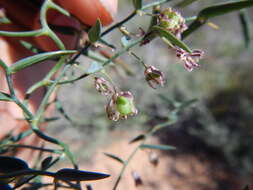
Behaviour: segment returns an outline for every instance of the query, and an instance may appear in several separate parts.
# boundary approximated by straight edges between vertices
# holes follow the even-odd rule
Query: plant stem
[[[151,129],[153,130],[151,130],[145,134],[143,139],[141,143],[134,149],[128,158],[124,163],[119,175],[117,178],[117,179],[113,187],[113,190],[116,190],[121,179],[128,165],[140,148],[146,141],[146,140],[156,132],[159,130],[160,130],[165,127],[167,127],[175,123],[177,121],[175,120],[168,120],[168,121],[164,123],[158,124]]]

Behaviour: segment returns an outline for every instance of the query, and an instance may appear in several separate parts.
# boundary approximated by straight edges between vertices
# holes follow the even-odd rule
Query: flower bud
[[[110,100],[106,107],[106,111],[107,115],[110,120],[116,121],[120,119],[127,119],[128,116],[132,116],[137,114],[137,109],[135,108],[133,95],[128,91],[124,92],[115,93]]]
[[[103,78],[101,77],[95,77],[95,87],[98,92],[105,96],[106,96],[110,95],[114,93],[114,90],[110,83]]]
[[[158,18],[159,27],[160,26],[164,28],[175,35],[176,37],[181,38],[181,33],[187,29],[187,27],[185,23],[185,19],[181,16],[181,14],[175,11],[170,8],[167,8],[161,12]]]
[[[163,87],[165,83],[165,78],[163,72],[162,72],[158,69],[153,66],[149,66],[149,68],[148,66],[144,72],[145,78],[149,85],[150,86],[155,89],[156,89],[157,86],[161,86]]]

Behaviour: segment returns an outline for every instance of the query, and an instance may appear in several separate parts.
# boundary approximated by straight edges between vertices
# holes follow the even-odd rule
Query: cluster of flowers
[[[130,91],[123,91],[117,92],[117,91],[108,81],[101,77],[95,77],[95,87],[99,93],[105,96],[109,96],[110,98],[109,102],[108,103],[105,107],[106,112],[109,119],[114,121],[118,121],[120,119],[127,119],[128,116],[132,116],[136,115],[138,111],[137,110],[134,104],[134,98]]]
[[[138,111],[137,110],[134,103],[134,97],[130,91],[120,91],[115,88],[110,82],[101,77],[95,77],[95,87],[99,93],[105,96],[109,97],[109,101],[105,107],[106,112],[109,119],[114,121],[118,121],[120,119],[126,119],[130,116],[136,115]],[[181,15],[181,14],[177,12],[170,8],[167,8],[161,11],[157,17],[157,22],[159,26],[165,29],[173,34],[179,39],[181,38],[181,34],[187,29],[187,25],[185,23],[185,19]],[[177,57],[184,62],[184,66],[187,71],[191,72],[194,68],[199,66],[198,61],[203,57],[204,53],[202,50],[193,50],[192,52],[188,52],[181,48],[174,46],[173,49],[175,49]],[[149,86],[155,89],[159,86],[163,87],[165,83],[165,77],[162,71],[161,71],[154,66],[145,66],[144,76]]]
[[[170,8],[167,8],[160,12],[160,13],[158,17],[158,25],[165,29],[173,34],[179,39],[181,38],[181,34],[187,29],[187,25],[185,24],[185,20],[181,15],[181,14],[174,10]],[[194,50],[190,53],[178,47],[175,47],[177,57],[184,62],[184,66],[188,72],[192,71],[194,68],[199,66],[198,61],[203,57],[204,53],[202,50]]]
[[[129,91],[118,91],[112,86],[110,82],[101,77],[95,77],[95,87],[98,92],[102,95],[109,97],[110,97],[108,104],[105,107],[105,111],[106,109],[107,116],[110,120],[117,121],[120,119],[126,119],[129,117],[127,116],[132,116],[137,115],[138,111],[135,106],[134,102],[134,98],[131,92]],[[148,83],[152,88],[156,88],[158,86],[164,86],[165,82],[164,74],[159,70],[153,66],[148,66],[144,72],[145,78]]]
[[[176,48],[176,56],[185,63],[184,64],[185,69],[189,71],[190,72],[196,67],[200,66],[199,65],[198,63],[201,58],[203,57],[204,53],[202,50],[194,50],[190,53],[180,48]]]

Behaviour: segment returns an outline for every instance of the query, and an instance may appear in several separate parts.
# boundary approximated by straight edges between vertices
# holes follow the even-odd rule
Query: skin
[[[117,0],[103,0],[103,4],[98,0],[56,0],[54,1],[71,13],[72,17],[67,17],[53,10],[50,10],[47,15],[48,23],[50,24],[68,26],[80,30],[82,25],[93,25],[99,17],[103,25],[109,25],[113,20],[113,14],[116,14],[117,6]],[[27,31],[40,28],[39,15],[39,9],[43,0],[0,0],[0,8],[4,8],[7,17],[11,20],[11,24],[0,24],[0,30],[11,31]],[[18,41],[20,40],[24,40],[45,51],[57,50],[58,48],[50,38],[46,37],[17,38],[0,36],[0,57],[8,66],[23,58],[33,55],[33,53],[22,46]],[[14,86],[18,97],[23,100],[26,91],[30,86],[42,79],[54,64],[52,61],[46,61],[18,72],[14,74],[13,79]],[[0,102],[0,122],[1,126],[0,139],[4,137],[10,130],[14,130],[14,135],[28,128],[26,121],[17,120],[17,118],[23,118],[23,112],[14,103],[6,102]],[[32,95],[29,101],[29,107],[33,113],[35,112],[43,97],[45,90],[44,88],[40,88]],[[78,41],[79,35],[65,35],[55,32],[63,42],[67,49],[74,49]],[[3,70],[0,66],[0,91],[8,93],[8,90]],[[26,139],[25,143],[29,144],[28,142],[34,141],[34,137]],[[46,113],[49,114],[50,110]]]

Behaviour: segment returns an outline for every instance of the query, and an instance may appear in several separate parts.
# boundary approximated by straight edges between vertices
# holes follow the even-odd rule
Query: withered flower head
[[[201,58],[203,57],[204,53],[202,50],[193,50],[192,53],[190,53],[180,48],[177,48],[176,51],[176,56],[181,60],[184,62],[184,67],[190,72],[196,67],[200,66],[199,65],[198,63]]]
[[[145,78],[149,85],[151,87],[155,89],[157,86],[161,86],[163,87],[165,83],[165,78],[163,72],[160,71],[160,70],[153,66],[150,66],[146,68],[144,72]]]
[[[156,167],[157,166],[159,162],[159,158],[157,154],[158,153],[152,152],[149,154],[149,159],[150,163]]]
[[[132,116],[137,114],[138,111],[137,110],[134,104],[134,100],[133,95],[128,91],[124,91],[126,92],[121,91],[121,92],[113,94],[110,100],[106,106],[106,111],[107,115],[110,120],[116,121],[120,119],[127,119],[128,116]]]
[[[110,95],[114,93],[114,89],[108,81],[101,77],[95,77],[95,87],[98,92],[105,96],[106,96]]]
[[[187,25],[185,24],[185,20],[181,15],[181,14],[174,10],[170,8],[165,8],[160,14],[158,18],[158,22],[160,26],[164,28],[175,35],[177,38],[181,38],[181,33],[187,29]]]
[[[143,183],[143,182],[140,175],[135,171],[132,171],[131,173],[134,180],[135,184],[136,187],[144,184]]]

